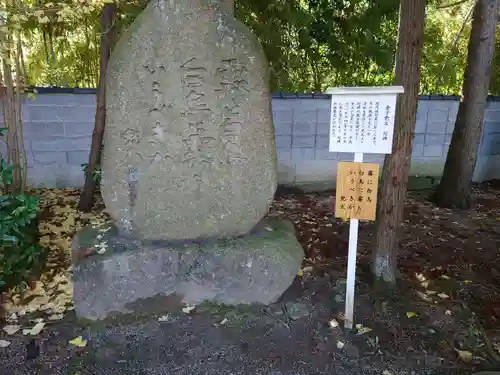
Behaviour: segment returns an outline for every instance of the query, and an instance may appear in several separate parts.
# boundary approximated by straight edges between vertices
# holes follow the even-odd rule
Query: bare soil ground
[[[269,215],[289,218],[293,221],[306,254],[302,273],[279,302],[266,309],[258,306],[231,308],[206,305],[198,307],[190,313],[172,312],[165,318],[153,316],[121,321],[109,326],[87,327],[77,323],[71,308],[69,251],[73,232],[90,223],[108,220],[99,198],[92,214],[82,214],[76,210],[79,191],[74,189],[35,191],[43,196],[42,243],[48,250],[48,264],[39,281],[26,290],[13,289],[5,295],[7,315],[18,320],[8,320],[7,325],[21,327],[15,334],[1,333],[0,340],[8,341],[11,345],[0,349],[0,373],[21,374],[251,374],[405,374],[472,373],[473,369],[499,369],[500,317],[500,183],[476,186],[474,208],[466,211],[455,211],[437,208],[426,199],[430,191],[410,192],[407,199],[400,240],[399,263],[400,274],[397,290],[382,292],[373,290],[370,273],[370,244],[374,223],[361,222],[356,293],[356,330],[344,332],[342,322],[347,254],[348,224],[333,217],[334,194],[330,192],[312,194],[280,189]],[[37,335],[23,334],[23,329],[33,328],[37,317],[47,324]],[[68,342],[80,334],[88,343],[79,348]]]

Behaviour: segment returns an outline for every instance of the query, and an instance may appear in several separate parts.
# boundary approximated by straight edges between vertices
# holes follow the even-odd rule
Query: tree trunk
[[[17,99],[12,73],[11,59],[12,55],[11,46],[13,40],[9,33],[0,33],[0,46],[4,53],[1,60],[6,91],[4,107],[5,122],[7,129],[7,163],[16,165],[17,166],[13,171],[12,185],[7,187],[7,191],[22,191],[23,185],[20,155],[21,151],[19,147],[18,136],[18,114],[16,97]]]
[[[100,57],[100,63],[99,82],[97,96],[96,100],[97,104],[95,119],[95,124],[92,136],[92,140],[87,171],[85,178],[85,184],[80,198],[79,209],[87,212],[91,211],[93,203],[93,195],[95,188],[94,172],[98,166],[100,161],[102,140],[105,126],[105,91],[106,69],[110,54],[115,42],[115,35],[116,31],[115,22],[117,11],[116,5],[107,3],[103,7],[101,15],[101,34]]]
[[[472,181],[483,124],[484,112],[486,107],[488,90],[490,84],[492,61],[495,43],[495,35],[498,19],[500,0],[478,0],[474,9],[471,33],[468,48],[467,64],[464,75],[463,92],[463,98],[460,105],[441,181],[434,195],[434,201],[441,207],[465,209],[469,208],[472,185]]]
[[[395,84],[404,86],[404,93],[398,97],[395,118],[395,127],[392,154],[386,155],[382,175],[382,185],[380,193],[380,202],[378,207],[373,254],[372,271],[377,279],[395,285],[399,226],[402,221],[404,202],[406,193],[412,148],[412,141],[415,129],[420,77],[420,69],[423,44],[425,16],[426,0],[402,0],[400,4],[399,39],[396,56],[395,73]]]

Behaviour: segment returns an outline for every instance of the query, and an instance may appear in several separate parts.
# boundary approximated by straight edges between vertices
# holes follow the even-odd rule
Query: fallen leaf
[[[446,299],[450,297],[446,294],[444,293],[440,293],[438,294],[437,295],[437,296],[443,299]]]
[[[0,340],[0,348],[4,348],[8,347],[11,343],[10,341],[2,340]]]
[[[420,284],[423,288],[427,289],[429,286],[430,282],[428,281],[424,281]]]
[[[392,372],[388,371],[389,370],[384,370],[382,374],[385,375],[393,375]]]
[[[449,276],[445,275],[441,275],[440,278],[445,280],[449,280],[451,278]]]
[[[343,349],[343,348],[345,345],[345,343],[340,341],[338,341],[336,345],[338,349]]]
[[[229,319],[225,318],[218,324],[223,325],[225,324],[229,321],[227,320]]]
[[[18,319],[17,315],[15,314],[17,313],[13,313],[9,316],[8,320],[13,321],[17,321]]]
[[[302,277],[303,275],[303,270],[302,269],[297,272],[297,276]]]
[[[336,328],[339,327],[339,322],[335,319],[331,319],[329,322],[329,326],[332,328]]]
[[[170,314],[168,314],[163,316],[162,316],[158,318],[158,322],[168,322],[170,318]]]
[[[422,299],[427,302],[432,302],[432,300],[427,294],[417,291],[416,290],[416,294]]]
[[[458,355],[458,358],[462,361],[466,363],[471,362],[473,358],[472,354],[470,351],[462,350],[455,349]]]
[[[409,318],[416,317],[417,315],[417,313],[413,312],[406,312],[406,316]]]
[[[370,328],[366,327],[361,324],[357,324],[356,327],[358,331],[358,333],[356,334],[360,335],[371,332],[373,330]]]
[[[423,282],[427,280],[426,279],[423,274],[419,273],[416,273],[415,276],[419,282]]]
[[[7,325],[3,327],[3,330],[9,335],[13,335],[21,329],[21,326],[17,325]]]
[[[451,310],[447,310],[446,309],[445,314],[451,316],[452,315],[452,311]]]
[[[30,330],[29,334],[33,336],[37,335],[42,331],[45,326],[45,323],[41,322],[39,322]]]
[[[54,314],[48,317],[48,320],[52,321],[56,321],[61,320],[64,318],[64,315],[59,313],[60,314]]]
[[[85,347],[87,344],[87,340],[84,340],[82,336],[79,336],[75,338],[72,340],[68,342],[71,344],[80,347]]]
[[[182,312],[188,314],[193,310],[195,309],[195,306],[188,305],[183,308],[182,307]]]
[[[433,290],[427,290],[425,293],[428,295],[433,295],[437,294],[437,292]]]
[[[466,284],[470,284],[474,281],[470,280],[464,280],[464,283]]]

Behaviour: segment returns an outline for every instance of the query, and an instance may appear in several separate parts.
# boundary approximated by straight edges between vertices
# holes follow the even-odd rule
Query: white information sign
[[[397,86],[387,87],[357,87],[335,88],[328,89],[326,93],[331,95],[331,107],[330,130],[329,151],[334,152],[390,154],[392,150],[395,110],[397,95],[403,92],[403,87]]]
[[[329,146],[329,152],[354,153],[354,162],[363,162],[363,154],[367,153],[388,154],[392,153],[392,144],[394,129],[395,110],[397,95],[404,92],[403,86],[392,86],[388,87],[368,87],[334,88],[328,89],[326,93],[332,95]],[[345,317],[344,328],[352,329],[354,322],[353,312],[354,308],[355,278],[359,222],[357,218],[351,218],[349,232],[348,259],[346,290]]]

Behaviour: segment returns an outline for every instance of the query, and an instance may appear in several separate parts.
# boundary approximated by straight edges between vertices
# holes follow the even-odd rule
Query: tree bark
[[[109,58],[116,39],[116,30],[115,23],[117,12],[116,4],[106,3],[103,7],[101,14],[101,34],[100,57],[100,66],[98,90],[96,99],[97,103],[95,119],[95,124],[93,132],[87,171],[85,178],[85,184],[80,198],[79,207],[80,210],[88,212],[92,210],[93,198],[95,187],[94,172],[99,165],[101,154],[101,148],[105,124],[106,113],[105,112],[105,93],[106,69]]]
[[[442,207],[464,209],[469,208],[472,186],[472,181],[482,131],[484,114],[487,102],[487,97],[491,76],[491,71],[495,42],[495,35],[498,19],[500,0],[477,0],[474,10],[471,32],[468,47],[467,65],[464,73],[463,98],[460,104],[442,178],[434,196],[435,203]]]
[[[382,175],[382,185],[380,191],[380,202],[378,208],[373,251],[372,272],[377,280],[382,280],[390,284],[395,284],[399,227],[402,220],[412,149],[412,141],[415,129],[420,79],[420,71],[424,32],[426,0],[402,0],[400,4],[399,39],[396,55],[395,74],[395,84],[404,86],[404,93],[398,97],[396,108],[392,154],[386,155]]]

